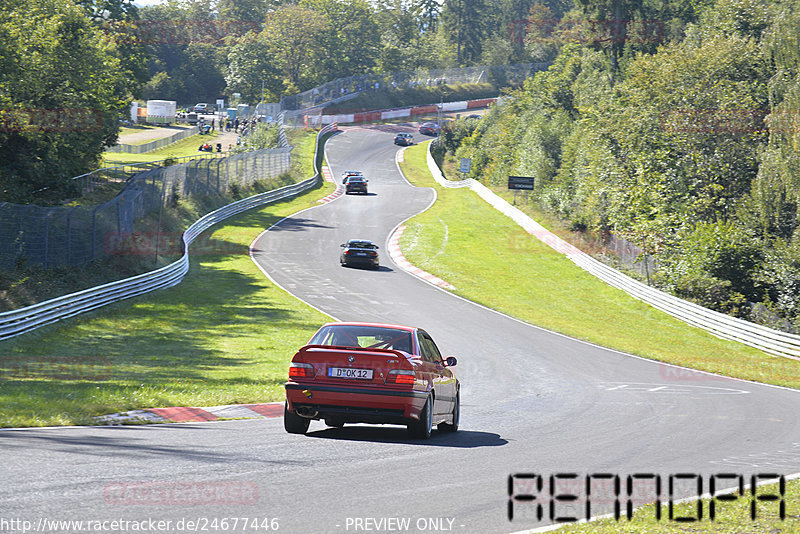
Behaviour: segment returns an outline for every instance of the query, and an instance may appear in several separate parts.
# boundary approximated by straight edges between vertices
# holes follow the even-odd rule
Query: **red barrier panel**
[[[426,106],[422,106],[416,107],[411,109],[411,115],[422,115],[437,112],[437,105],[428,105]]]
[[[467,109],[485,108],[496,101],[496,98],[489,98],[487,99],[473,100],[467,102]]]

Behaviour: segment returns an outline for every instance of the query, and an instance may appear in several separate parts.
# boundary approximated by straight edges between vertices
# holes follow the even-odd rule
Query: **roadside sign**
[[[470,172],[471,168],[471,159],[469,158],[461,158],[460,161],[460,172],[465,174]]]
[[[534,177],[508,176],[508,190],[534,190]]]

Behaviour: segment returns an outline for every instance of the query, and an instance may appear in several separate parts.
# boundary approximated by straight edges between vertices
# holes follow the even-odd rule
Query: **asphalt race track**
[[[394,226],[430,205],[434,191],[408,185],[397,170],[391,131],[379,128],[348,130],[329,140],[327,153],[335,179],[346,169],[362,170],[369,180],[370,195],[347,195],[284,220],[254,242],[254,258],[277,284],[338,319],[409,324],[427,329],[444,353],[460,360],[455,371],[462,383],[462,428],[455,436],[435,433],[429,441],[410,440],[402,427],[357,425],[335,430],[313,421],[308,436],[286,435],[280,419],[171,425],[10,430],[1,432],[0,517],[29,519],[140,520],[172,521],[170,532],[179,532],[178,521],[207,521],[207,532],[213,519],[231,518],[226,531],[234,532],[233,519],[278,518],[279,533],[406,532],[502,533],[550,524],[547,495],[522,481],[515,483],[515,493],[537,493],[534,503],[515,502],[515,521],[507,519],[509,474],[605,473],[626,475],[656,473],[663,477],[662,502],[667,500],[667,476],[680,473],[700,476],[708,492],[711,474],[800,473],[800,392],[680,370],[594,346],[524,324],[461,299],[399,270],[387,257],[385,243]],[[382,246],[380,271],[339,267],[339,244],[350,238],[369,238]],[[592,513],[608,511],[614,500],[608,493],[592,502]],[[557,515],[584,515],[584,504],[573,510],[559,504]],[[542,521],[536,517],[536,502],[544,505]]]

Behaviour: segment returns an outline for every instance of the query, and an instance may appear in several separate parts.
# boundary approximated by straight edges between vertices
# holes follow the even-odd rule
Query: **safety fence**
[[[118,153],[126,153],[137,154],[146,153],[161,148],[165,147],[171,144],[199,133],[199,129],[196,125],[195,126],[179,131],[169,136],[151,141],[146,143],[134,145],[130,144],[117,144],[107,149],[107,152]]]
[[[232,185],[247,187],[257,180],[269,180],[289,171],[291,147],[285,148],[260,150],[227,157],[196,159],[164,167],[157,167],[140,172],[128,180],[121,192],[110,201],[94,206],[48,207],[0,203],[0,268],[8,268],[24,263],[38,264],[46,268],[58,266],[76,266],[114,254],[112,242],[135,232],[143,223],[142,219],[146,214],[154,212],[184,196],[224,194]]]
[[[484,108],[496,102],[498,98],[488,98],[475,100],[452,102],[386,110],[371,111],[348,114],[324,115],[320,114],[309,114],[304,116],[304,126],[308,127],[334,123],[345,124],[375,122],[422,116],[443,112],[463,111]]]
[[[491,205],[510,218],[528,232],[558,252],[566,255],[572,262],[604,282],[688,324],[705,330],[721,338],[739,342],[778,356],[800,360],[800,336],[783,332],[714,311],[684,300],[642,283],[595,259],[549,231],[476,180],[451,181],[444,178],[431,153],[429,143],[426,163],[438,184],[450,188],[468,187]]]
[[[177,285],[189,270],[189,245],[203,232],[215,224],[249,209],[294,196],[313,187],[319,179],[320,171],[316,166],[315,157],[315,176],[299,183],[252,196],[225,206],[202,217],[188,228],[183,235],[183,255],[179,260],[159,269],[129,278],[53,299],[21,309],[0,313],[0,340],[13,337],[50,323],[148,292]],[[317,152],[321,136],[334,130],[334,125],[322,129],[317,136]]]
[[[295,95],[281,97],[281,110],[300,110],[320,106],[355,93],[366,91],[377,91],[398,88],[409,88],[445,84],[490,82],[498,85],[517,84],[523,82],[531,73],[550,65],[545,63],[526,63],[528,64],[493,66],[478,66],[459,68],[436,69],[389,73],[385,74],[377,73],[353,76],[338,79]]]

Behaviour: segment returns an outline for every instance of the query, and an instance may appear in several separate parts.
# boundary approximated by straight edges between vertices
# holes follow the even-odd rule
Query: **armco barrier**
[[[316,154],[315,156],[315,176],[302,182],[240,200],[205,215],[190,226],[183,234],[184,254],[179,260],[159,269],[153,271],[53,299],[17,310],[0,313],[0,340],[13,337],[50,323],[101,307],[105,305],[152,291],[177,285],[189,270],[189,246],[201,233],[215,224],[246,210],[296,195],[314,186],[319,179],[320,171],[316,167]],[[321,136],[336,129],[336,124],[321,129],[317,136],[317,152]]]
[[[718,337],[743,343],[771,354],[800,361],[800,336],[783,332],[714,311],[684,300],[644,284],[595,259],[549,231],[476,180],[450,181],[444,178],[430,151],[432,142],[428,144],[427,161],[429,169],[437,183],[448,188],[468,187],[494,207],[509,217],[531,234],[555,250],[566,255],[572,262],[604,282],[688,324],[705,330]]]
[[[327,115],[306,115],[303,123],[309,126],[324,124],[338,123],[342,124],[372,122],[391,119],[436,113],[440,107],[443,112],[461,111],[486,107],[498,100],[497,97],[477,100],[467,101],[449,102],[397,109],[362,112],[349,114]]]

